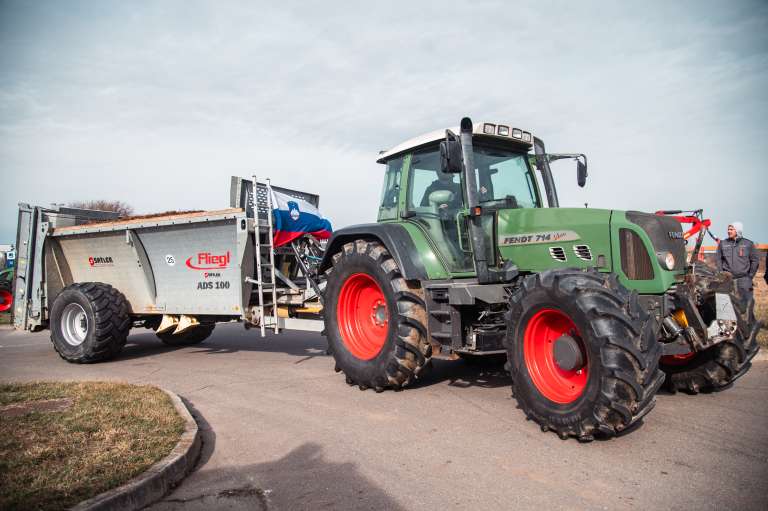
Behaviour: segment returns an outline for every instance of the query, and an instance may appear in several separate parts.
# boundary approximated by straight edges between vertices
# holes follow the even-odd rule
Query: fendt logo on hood
[[[111,256],[97,257],[90,256],[88,259],[88,262],[91,267],[98,266],[110,266],[114,264]]]
[[[214,255],[208,252],[200,252],[195,256],[189,257],[186,261],[186,266],[195,270],[210,270],[223,269],[228,267],[230,262],[231,256],[229,250],[224,255]]]

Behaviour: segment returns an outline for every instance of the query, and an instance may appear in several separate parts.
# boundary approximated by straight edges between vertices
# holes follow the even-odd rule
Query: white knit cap
[[[739,221],[734,221],[729,224],[729,226],[731,226],[736,230],[739,237],[743,237],[743,223]]]

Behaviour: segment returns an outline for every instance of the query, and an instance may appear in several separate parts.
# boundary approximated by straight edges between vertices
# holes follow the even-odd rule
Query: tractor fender
[[[383,243],[397,264],[405,280],[426,280],[428,275],[419,253],[408,231],[402,225],[394,223],[370,223],[347,227],[335,231],[329,241],[319,268],[319,272],[323,272],[332,266],[332,256],[339,251],[344,244],[358,239],[372,240],[376,239]]]

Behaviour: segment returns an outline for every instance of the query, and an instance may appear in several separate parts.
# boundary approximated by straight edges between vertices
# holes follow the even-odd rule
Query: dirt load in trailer
[[[152,328],[163,343],[174,345],[197,344],[210,336],[217,322],[242,321],[248,327],[259,327],[263,336],[267,329],[288,328],[321,331],[322,291],[324,284],[317,276],[317,267],[322,258],[324,239],[330,235],[330,224],[318,214],[319,196],[259,182],[253,194],[253,181],[232,177],[229,209],[210,211],[179,212],[123,218],[110,213],[71,208],[43,208],[20,204],[17,243],[19,249],[19,269],[15,285],[14,326],[25,331],[50,328],[53,346],[66,361],[82,363],[94,362],[114,357],[120,352],[132,327]]]

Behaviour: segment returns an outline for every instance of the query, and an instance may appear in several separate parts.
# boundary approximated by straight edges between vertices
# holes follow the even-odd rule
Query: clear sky
[[[131,204],[139,212],[227,207],[229,175],[272,177],[273,183],[321,194],[321,211],[338,227],[375,220],[383,169],[374,162],[378,151],[425,132],[457,124],[461,117],[504,122],[535,132],[552,152],[584,152],[590,157],[587,188],[579,189],[570,165],[557,178],[562,205],[644,210],[703,207],[722,236],[729,221],[743,220],[747,238],[768,243],[768,169],[761,151],[768,145],[768,1],[617,2],[422,2],[90,1],[0,1],[0,244],[15,240],[17,202],[47,204],[92,199],[119,199]]]

